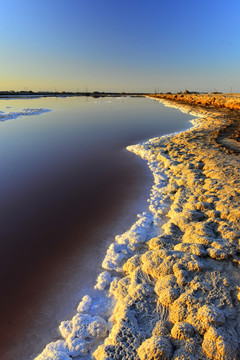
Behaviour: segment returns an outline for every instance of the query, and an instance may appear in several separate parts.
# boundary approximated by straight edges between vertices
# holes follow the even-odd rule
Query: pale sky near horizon
[[[145,0],[43,0],[39,1],[29,0],[0,0],[0,90],[27,90],[74,91],[80,90],[123,91],[165,91],[194,90],[209,91],[240,92],[240,0],[234,0]]]

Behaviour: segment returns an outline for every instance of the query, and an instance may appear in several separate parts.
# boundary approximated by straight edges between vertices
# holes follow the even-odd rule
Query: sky
[[[0,90],[99,91],[145,91],[152,92],[156,90],[161,92],[186,90],[240,92],[240,0],[120,0],[6,0],[0,0]]]

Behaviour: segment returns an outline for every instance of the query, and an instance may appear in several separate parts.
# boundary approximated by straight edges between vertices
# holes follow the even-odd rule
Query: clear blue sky
[[[198,90],[240,91],[240,0],[120,0],[5,0],[0,0],[0,90],[22,89],[41,90],[87,90],[123,91],[153,91],[156,87],[159,91]]]

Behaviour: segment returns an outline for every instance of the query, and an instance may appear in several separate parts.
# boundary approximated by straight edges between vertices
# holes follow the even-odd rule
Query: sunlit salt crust
[[[13,119],[16,119],[20,117],[26,116],[39,115],[46,112],[50,112],[52,110],[48,109],[32,109],[26,108],[28,109],[23,109],[22,111],[18,112],[14,112],[4,113],[2,110],[0,113],[0,121],[2,122]]]
[[[69,321],[62,321],[59,327],[60,333],[64,340],[60,340],[48,344],[41,354],[36,357],[35,360],[47,360],[92,359],[92,352],[102,343],[112,327],[112,323],[109,319],[115,304],[113,293],[117,286],[118,282],[123,277],[123,268],[128,259],[143,253],[146,251],[146,242],[155,236],[159,235],[161,227],[165,221],[165,216],[169,209],[170,203],[166,188],[168,184],[168,178],[162,165],[156,158],[154,151],[155,148],[161,149],[167,139],[177,134],[177,132],[171,134],[160,137],[156,137],[135,145],[128,146],[127,150],[139,156],[146,161],[154,177],[154,183],[152,187],[148,201],[149,205],[147,211],[137,215],[137,220],[129,230],[122,234],[115,237],[115,241],[109,247],[102,263],[103,272],[99,274],[94,289],[100,291],[94,299],[87,295],[83,297],[78,306],[76,315]],[[94,327],[95,331],[90,330]]]
[[[110,245],[102,264],[103,272],[99,275],[95,286],[96,297],[85,296],[80,302],[75,316],[69,321],[63,321],[60,325],[59,329],[63,339],[50,343],[35,360],[95,359],[100,360],[121,359],[136,360],[156,359],[193,360],[237,360],[239,316],[236,304],[240,297],[240,287],[235,285],[239,277],[234,266],[240,264],[238,242],[240,235],[238,224],[240,216],[239,205],[239,181],[234,173],[234,169],[239,169],[239,159],[222,153],[214,137],[215,130],[226,124],[227,120],[221,112],[201,110],[197,112],[187,105],[180,105],[164,100],[160,100],[164,105],[177,108],[198,118],[191,121],[194,126],[188,131],[152,139],[126,148],[146,161],[155,178],[149,198],[148,210],[137,216],[137,220],[129,230],[115,238],[115,242]]]

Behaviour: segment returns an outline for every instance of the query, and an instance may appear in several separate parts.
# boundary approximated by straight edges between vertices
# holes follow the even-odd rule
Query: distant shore
[[[26,98],[47,97],[76,97],[87,96],[96,98],[103,97],[114,97],[135,96],[142,96],[147,95],[147,93],[129,92],[101,92],[97,91],[91,92],[85,91],[87,92],[64,92],[66,91],[59,92],[55,92],[41,91],[37,92],[31,91],[0,91],[0,99],[3,98]]]
[[[237,106],[237,109],[240,109],[240,94],[236,93],[232,93],[226,94],[219,92],[213,92],[209,93],[203,92],[195,92],[197,91],[189,92],[189,91],[174,93],[169,92],[165,93],[158,93],[160,94],[145,92],[114,92],[92,91],[93,92],[85,91],[78,92],[64,91],[24,91],[26,90],[19,91],[15,91],[0,91],[0,98],[20,98],[24,97],[29,98],[34,97],[69,97],[84,96],[88,96],[96,98],[101,97],[114,97],[137,96],[152,96],[157,99],[164,99],[171,100],[182,103],[196,105],[209,106],[222,107],[233,108],[230,106]]]
[[[155,94],[150,96],[155,99],[163,99],[173,101],[182,104],[196,106],[203,106],[209,108],[227,109],[234,110],[240,110],[240,94],[236,93],[226,94],[215,92],[209,94],[201,93],[193,93],[186,91],[184,93],[170,94],[172,93],[162,94]]]
[[[110,318],[104,319],[97,317],[93,320],[88,313],[91,303],[90,297],[85,296],[79,306],[77,313],[72,320],[61,324],[60,329],[63,340],[49,344],[37,359],[44,360],[56,357],[70,360],[73,357],[77,359],[88,358],[90,350],[96,360],[120,359],[127,360],[165,359],[170,360],[236,360],[240,358],[239,344],[240,332],[240,288],[239,284],[240,270],[240,181],[239,177],[240,169],[240,112],[239,95],[211,94],[149,94],[149,98],[162,102],[165,106],[174,107],[195,117],[193,121],[194,126],[185,132],[153,139],[126,148],[146,160],[155,178],[149,200],[149,211],[138,215],[138,221],[125,233],[116,237],[115,243],[111,244],[102,265],[104,271],[100,274],[96,286],[104,291],[112,298],[115,305]],[[95,350],[90,345],[100,343]]]

